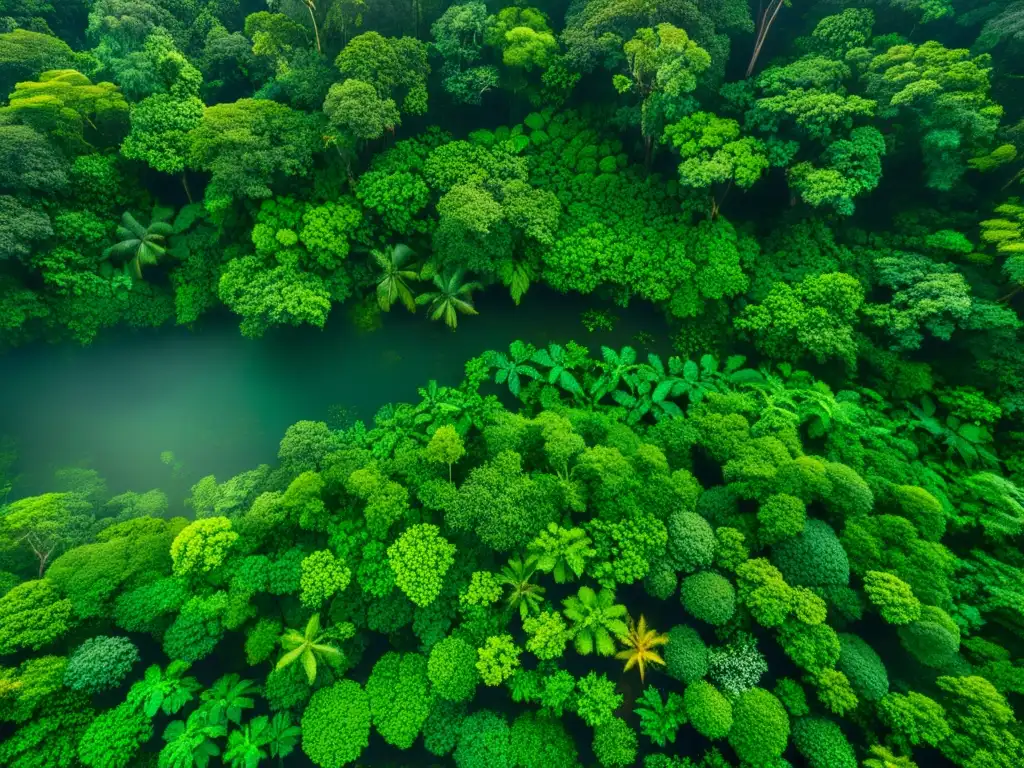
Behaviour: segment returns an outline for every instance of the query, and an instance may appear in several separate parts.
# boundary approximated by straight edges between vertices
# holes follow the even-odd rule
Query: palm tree
[[[138,708],[142,709],[148,717],[152,718],[161,710],[168,715],[177,714],[202,686],[194,677],[184,675],[190,668],[189,663],[176,660],[167,665],[166,671],[162,671],[158,665],[153,665],[147,668],[143,679],[134,684],[128,693],[128,701]]]
[[[642,683],[644,680],[647,663],[665,665],[665,660],[653,649],[667,644],[669,640],[668,635],[661,634],[647,626],[645,618],[642,614],[637,624],[630,618],[627,632],[619,636],[618,640],[625,645],[626,649],[617,653],[616,658],[626,661],[624,671],[628,671],[635,666],[639,669]]]
[[[563,529],[554,522],[549,522],[547,529],[543,531],[528,545],[528,549],[537,559],[537,568],[542,571],[553,573],[556,583],[561,584],[581,577],[585,568],[587,559],[596,555],[591,540],[582,528]]]
[[[277,662],[276,669],[282,669],[300,659],[310,685],[315,681],[319,662],[334,664],[340,663],[344,658],[342,651],[326,642],[331,636],[329,632],[321,632],[319,614],[314,614],[309,620],[303,632],[288,628],[280,638],[281,645],[286,651]]]
[[[537,570],[537,558],[530,556],[525,561],[518,557],[511,558],[501,572],[499,578],[500,583],[511,586],[511,592],[507,599],[509,606],[514,609],[518,607],[521,619],[525,620],[530,613],[539,613],[544,594],[547,590],[530,581]]]
[[[488,365],[496,369],[495,380],[497,384],[507,383],[509,390],[514,396],[519,396],[521,389],[521,377],[525,376],[532,379],[540,379],[540,373],[534,368],[526,364],[535,351],[531,346],[518,340],[511,342],[508,354],[491,350],[485,358]]]
[[[124,213],[116,233],[119,242],[108,248],[105,253],[106,257],[115,256],[131,263],[137,276],[142,278],[142,265],[151,266],[157,264],[159,257],[166,253],[165,240],[173,231],[173,227],[168,221],[172,212],[167,209],[160,209],[155,207],[148,225],[144,226],[129,212]]]
[[[575,648],[582,655],[588,655],[596,650],[599,655],[611,656],[616,653],[615,637],[626,635],[629,629],[622,617],[626,616],[626,607],[615,603],[615,590],[604,588],[597,594],[592,588],[585,586],[579,589],[576,596],[571,596],[563,601],[564,613],[573,623],[572,631]]]
[[[419,279],[419,273],[414,269],[407,266],[406,262],[414,252],[405,244],[397,244],[387,254],[376,250],[372,251],[372,256],[381,270],[376,290],[379,306],[384,311],[389,311],[395,301],[401,301],[411,312],[415,311],[416,304],[413,292],[406,281]]]
[[[231,768],[258,768],[259,764],[267,755],[263,747],[267,745],[268,729],[268,718],[264,716],[259,716],[237,730],[232,731],[229,735],[226,750],[223,757],[224,763]]]
[[[193,711],[185,722],[178,720],[171,722],[164,731],[163,737],[167,743],[161,751],[159,765],[163,768],[207,768],[212,758],[220,755],[220,749],[216,741],[226,736],[226,728],[223,724],[212,721],[208,710],[201,708]]]
[[[582,388],[575,376],[571,372],[573,362],[565,348],[556,343],[552,343],[545,349],[536,350],[530,361],[548,368],[548,384],[556,384],[569,393],[575,395],[582,396],[583,392]]]
[[[211,720],[218,721],[225,719],[240,726],[243,710],[254,708],[254,700],[252,696],[258,693],[258,688],[252,681],[241,679],[237,673],[231,673],[220,678],[208,689],[201,694],[201,698],[211,713]]]
[[[459,269],[447,275],[434,275],[433,282],[437,290],[422,294],[415,299],[417,304],[429,304],[430,319],[435,320],[443,318],[447,326],[455,331],[457,324],[458,313],[473,315],[478,314],[471,302],[472,291],[483,288],[479,282],[471,282],[463,283],[464,272]]]
[[[591,389],[595,402],[599,401],[603,396],[617,389],[619,385],[624,379],[628,381],[628,377],[636,368],[636,350],[629,346],[625,346],[618,352],[606,346],[602,346],[601,351],[604,362],[599,364],[602,371],[600,376],[594,383]]]
[[[286,712],[278,712],[270,721],[266,736],[266,745],[271,757],[277,757],[279,766],[283,766],[284,758],[293,752],[298,743],[302,730],[291,722],[291,716]]]

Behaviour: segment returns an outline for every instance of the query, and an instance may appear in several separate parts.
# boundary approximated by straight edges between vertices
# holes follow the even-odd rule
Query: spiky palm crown
[[[447,275],[434,275],[433,280],[434,285],[437,290],[422,294],[415,300],[417,304],[430,303],[430,316],[432,320],[444,319],[447,326],[454,330],[457,325],[457,317],[458,313],[473,315],[478,314],[471,302],[471,295],[473,291],[481,289],[481,284],[474,281],[463,284],[464,270],[457,270]]]
[[[150,266],[157,264],[158,258],[166,252],[165,239],[173,233],[173,226],[167,221],[171,211],[155,208],[148,225],[144,225],[129,212],[124,213],[116,232],[117,242],[107,250],[107,255],[114,255],[127,259],[134,267],[136,274],[141,278],[143,265]]]
[[[310,684],[314,682],[317,674],[318,658],[328,662],[342,658],[342,652],[334,646],[327,643],[330,638],[330,633],[320,631],[320,619],[318,614],[314,614],[309,620],[303,632],[293,629],[287,629],[280,639],[281,644],[286,652],[279,660],[276,668],[281,669],[300,659]]]
[[[392,304],[399,300],[411,312],[415,312],[416,302],[407,281],[420,279],[420,275],[413,266],[406,266],[406,262],[413,253],[412,249],[403,244],[394,245],[388,253],[375,250],[371,253],[382,273],[377,285],[378,303],[383,311],[389,311]]]
[[[665,662],[653,648],[666,645],[669,640],[668,635],[659,634],[656,630],[648,627],[645,618],[642,614],[638,622],[634,623],[631,617],[628,621],[628,631],[624,634],[619,636],[619,640],[625,645],[626,649],[617,653],[616,658],[626,661],[625,672],[635,667],[639,669],[641,680],[645,678],[646,665],[650,663],[657,664],[664,666]]]
[[[537,557],[529,557],[525,561],[517,557],[509,560],[507,565],[501,570],[501,582],[511,587],[511,591],[507,601],[510,607],[514,609],[518,607],[522,620],[526,618],[529,613],[539,612],[541,603],[546,589],[531,581],[537,569]]]

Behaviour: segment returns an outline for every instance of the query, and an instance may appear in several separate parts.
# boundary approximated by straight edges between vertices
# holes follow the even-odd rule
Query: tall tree
[[[206,193],[204,203],[211,213],[223,212],[237,198],[262,199],[272,196],[271,185],[276,178],[307,174],[312,167],[314,153],[322,147],[323,140],[316,116],[307,114],[270,100],[241,99],[235,102],[205,108],[200,123],[190,134],[189,166],[212,174]]]
[[[673,118],[678,112],[686,110],[685,96],[696,89],[699,75],[709,68],[712,60],[707,52],[690,39],[685,30],[663,22],[655,28],[641,28],[623,47],[628,76],[619,74],[614,76],[613,83],[620,93],[636,92],[640,101],[639,124],[645,147],[645,161],[649,166],[652,155],[654,138],[660,134],[666,117]]]

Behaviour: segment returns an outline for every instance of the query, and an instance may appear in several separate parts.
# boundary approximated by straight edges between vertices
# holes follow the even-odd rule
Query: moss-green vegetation
[[[505,290],[517,305],[534,284],[623,306],[642,301],[664,313],[671,338],[600,350],[564,339],[489,350],[467,362],[464,380],[340,429],[302,420],[284,434],[276,465],[192,486],[186,520],[161,491],[111,495],[95,472],[62,470],[49,493],[29,495],[0,460],[0,764],[14,768],[248,767],[306,759],[329,768],[401,753],[409,766],[445,759],[460,768],[572,767],[593,759],[605,768],[778,768],[800,760],[815,768],[912,768],[942,759],[963,768],[1024,766],[1024,731],[1014,712],[1024,688],[1024,449],[1024,345],[1020,344],[1023,276],[1024,16],[1020,0],[830,3],[743,2],[367,3],[356,0],[280,0],[260,9],[227,0],[0,1],[0,345],[93,340],[111,326],[195,326],[223,306],[250,338],[285,325],[322,327],[342,303],[368,328],[388,312],[416,312],[456,330]],[[715,748],[685,759],[669,753],[697,732]],[[587,329],[614,325],[610,310],[588,310]]]

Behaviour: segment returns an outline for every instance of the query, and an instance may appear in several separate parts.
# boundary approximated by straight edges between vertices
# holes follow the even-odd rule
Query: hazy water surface
[[[619,345],[629,343],[638,331],[664,328],[656,312],[648,306],[614,310],[620,319],[613,333],[588,333],[580,322],[580,312],[595,306],[595,302],[534,288],[516,308],[503,290],[494,290],[478,298],[479,317],[461,317],[457,333],[397,307],[383,318],[383,328],[361,334],[338,307],[324,331],[308,328],[273,329],[261,340],[243,339],[231,317],[212,320],[192,332],[179,328],[106,331],[91,347],[40,344],[0,356],[0,432],[16,439],[23,477],[16,489],[17,496],[48,489],[54,468],[73,465],[96,469],[106,478],[111,492],[163,488],[172,498],[172,510],[177,510],[190,483],[211,472],[220,480],[273,459],[286,426],[302,419],[326,420],[332,404],[343,407],[368,420],[384,402],[415,399],[416,389],[432,378],[445,385],[460,381],[465,360],[488,348],[503,349],[517,337],[539,345],[552,341]],[[173,451],[184,470],[178,478],[159,460],[162,451]]]

